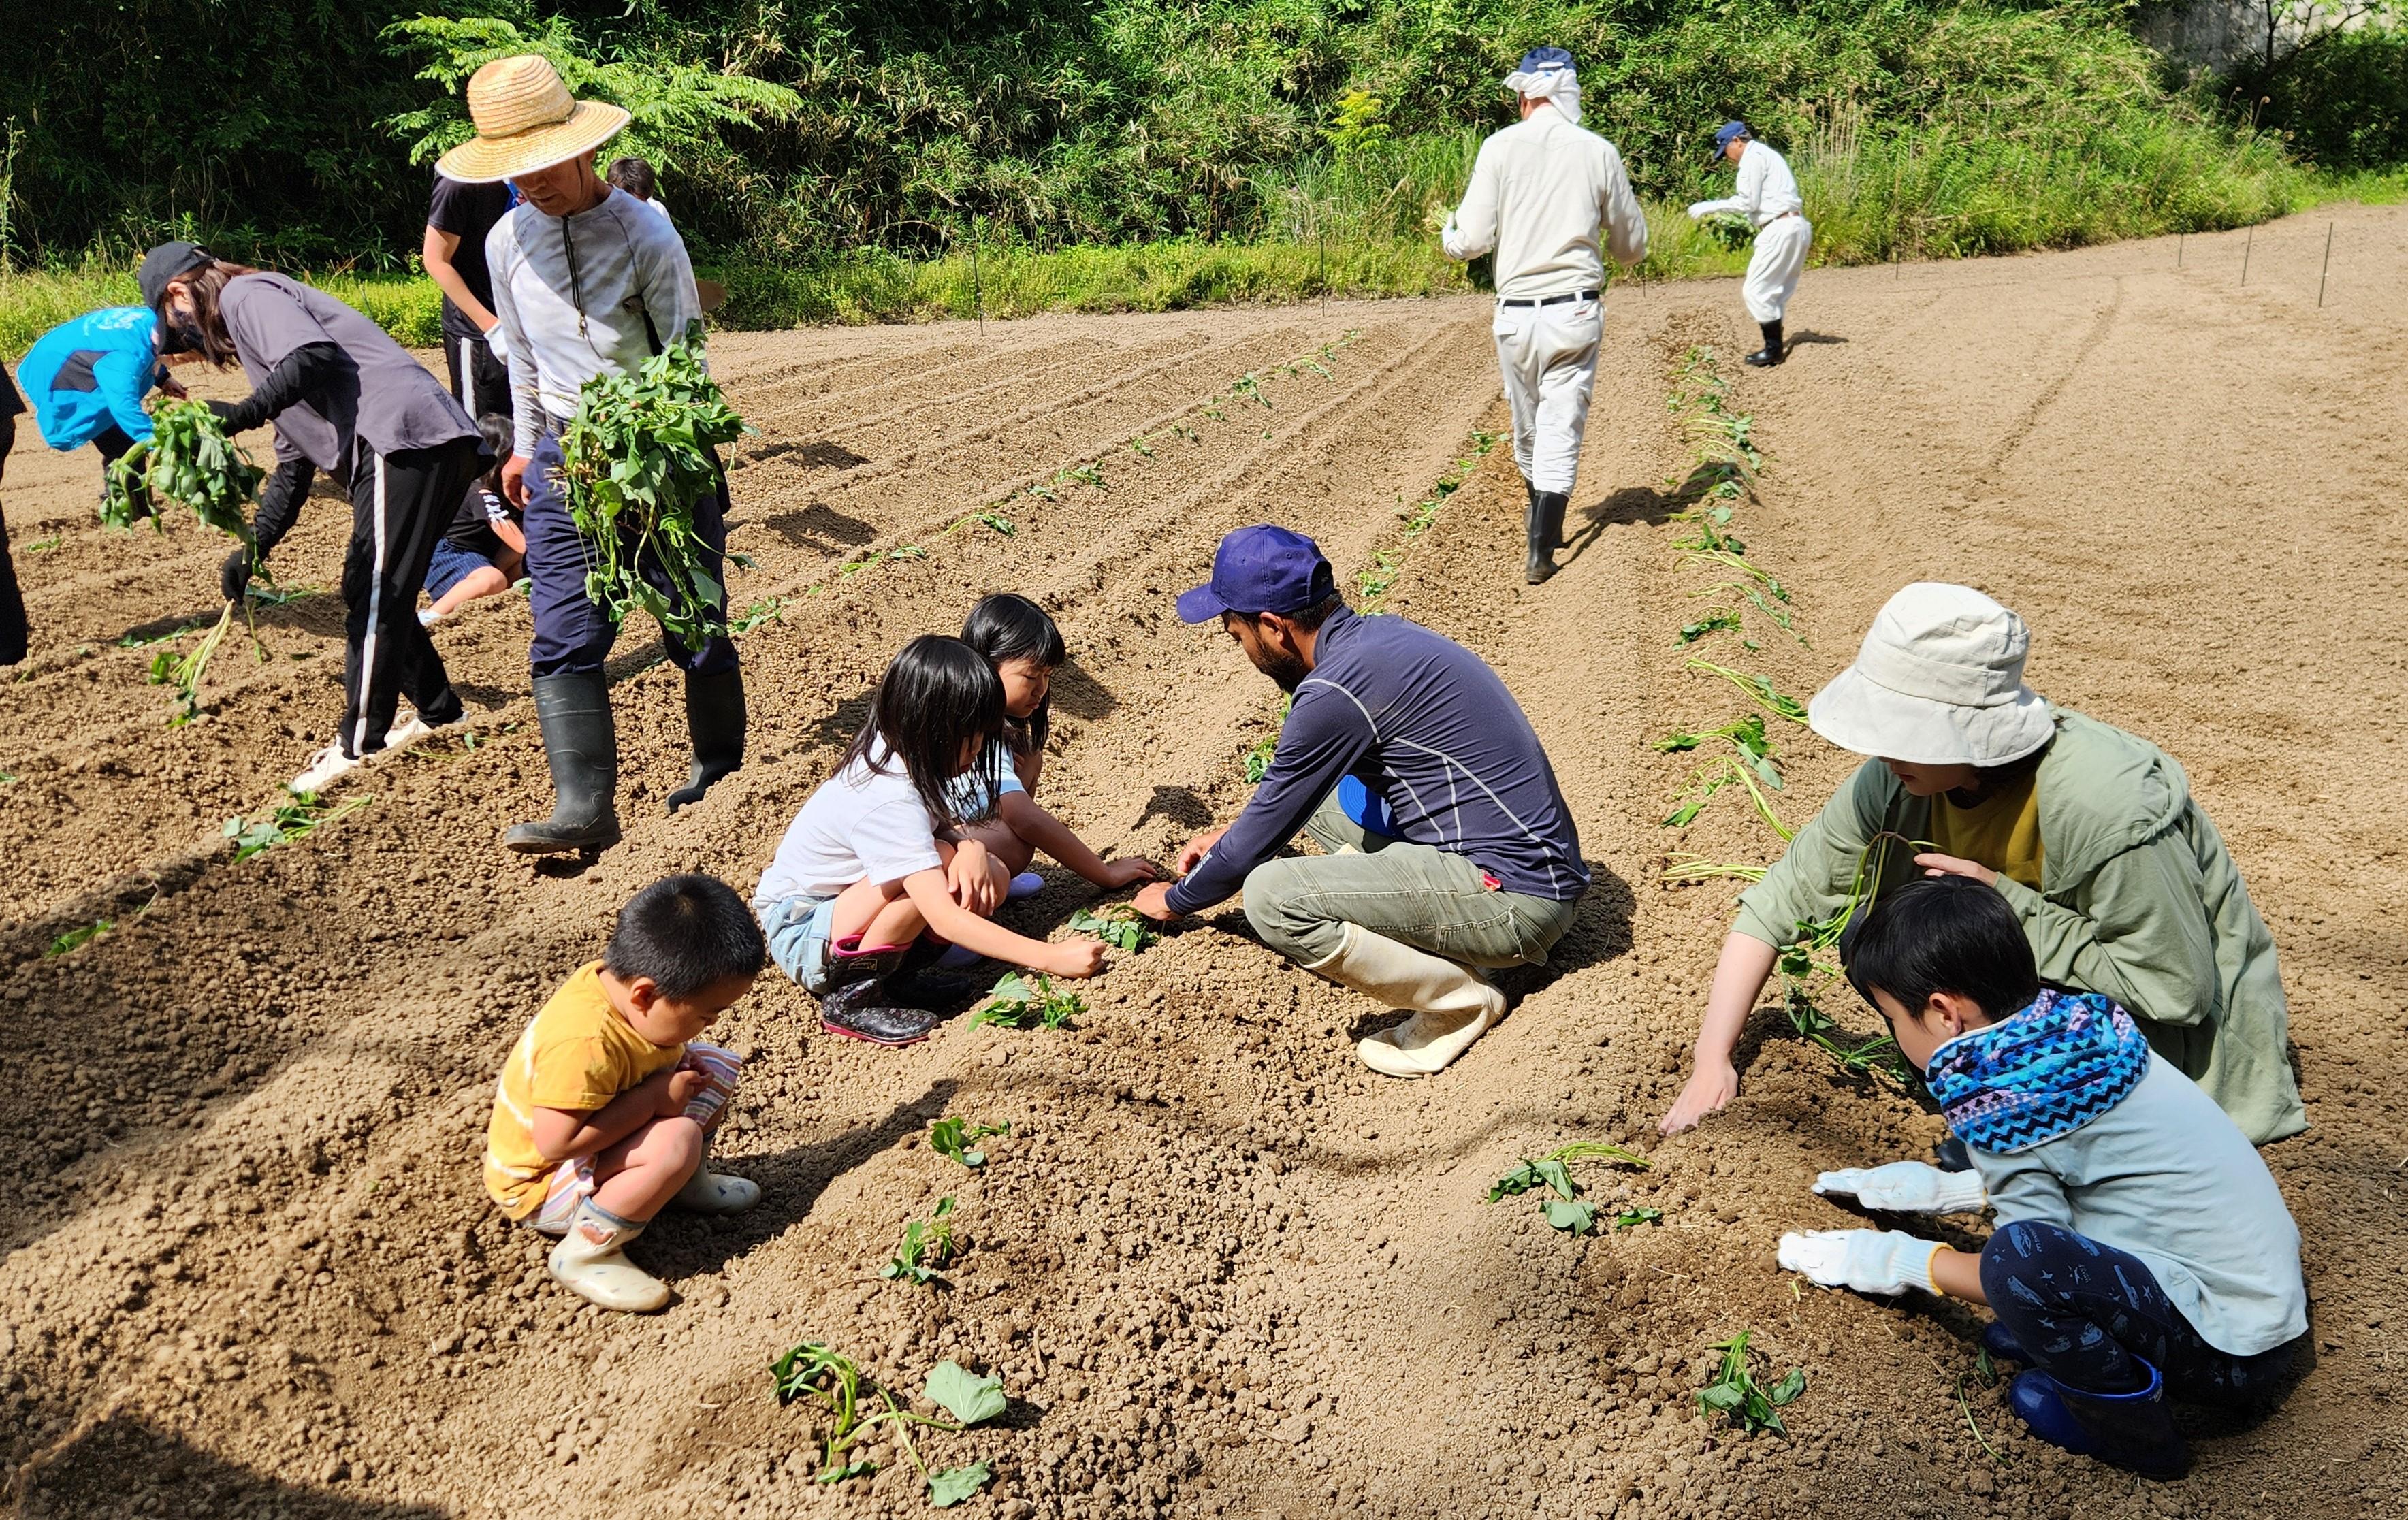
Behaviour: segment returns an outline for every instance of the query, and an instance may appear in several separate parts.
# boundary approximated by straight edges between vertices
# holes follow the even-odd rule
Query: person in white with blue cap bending
[[[1494,251],[1498,303],[1492,329],[1512,417],[1516,463],[1528,489],[1526,582],[1537,585],[1554,575],[1592,393],[1602,322],[1603,245],[1621,265],[1636,265],[1647,252],[1647,225],[1614,144],[1580,127],[1579,84],[1572,56],[1559,48],[1529,51],[1503,84],[1517,93],[1522,121],[1489,136],[1480,149],[1463,201],[1441,230],[1442,249],[1451,259],[1469,260]]]
[[[1749,366],[1767,366],[1781,364],[1784,358],[1784,318],[1812,245],[1812,226],[1804,216],[1798,183],[1784,156],[1756,139],[1744,122],[1727,122],[1715,134],[1716,157],[1738,164],[1735,195],[1723,200],[1696,202],[1686,209],[1694,220],[1726,212],[1744,215],[1756,229],[1753,252],[1742,286],[1742,299],[1751,316],[1760,326],[1764,346],[1743,359]]]

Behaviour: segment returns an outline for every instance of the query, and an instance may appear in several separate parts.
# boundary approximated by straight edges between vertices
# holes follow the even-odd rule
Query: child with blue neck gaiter
[[[2104,997],[2043,988],[2014,911],[1994,889],[1966,877],[1918,879],[1885,896],[1842,941],[1849,980],[1886,1018],[1903,1053],[1923,1070],[1951,1128],[1966,1144],[1974,1170],[1948,1173],[1914,1161],[1820,1174],[1813,1190],[1880,1212],[1939,1214],[1994,1209],[1998,1226],[1978,1255],[1898,1231],[1857,1229],[1784,1234],[1778,1262],[1820,1284],[1895,1296],[1911,1287],[1988,1305],[1996,1317],[1983,1342],[1998,1357],[2028,1364],[2009,1399],[2037,1437],[2150,1478],[2181,1477],[2190,1458],[2165,1399],[2246,1409],[2278,1398],[2308,1321],[2297,1228],[2270,1171],[2231,1119],[2175,1068],[2153,1053],[2129,1014]]]

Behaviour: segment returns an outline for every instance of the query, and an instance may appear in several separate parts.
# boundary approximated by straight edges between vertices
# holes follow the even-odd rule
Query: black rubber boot
[[[1764,342],[1763,349],[1745,356],[1743,362],[1754,366],[1769,366],[1780,365],[1785,356],[1782,321],[1759,323]]]
[[[1544,520],[1543,525],[1546,540],[1551,550],[1568,547],[1569,541],[1564,528],[1569,506],[1568,493],[1548,493],[1541,495],[1539,500]]]
[[[505,847],[520,853],[539,854],[596,852],[620,842],[621,832],[615,808],[618,758],[614,723],[606,676],[597,671],[534,678],[533,687],[537,713],[556,792],[555,807],[549,820],[514,825],[504,835]]]
[[[1532,585],[1543,583],[1557,571],[1552,555],[1557,531],[1549,527],[1548,502],[1561,498],[1551,494],[1541,494],[1533,491],[1526,514],[1526,582]]]
[[[699,800],[713,782],[740,767],[745,749],[747,712],[740,669],[715,675],[686,677],[685,702],[693,754],[690,782],[666,796],[666,811],[672,815],[682,807]]]
[[[927,1040],[938,1021],[935,1014],[924,1009],[900,1006],[886,986],[901,968],[907,952],[902,947],[890,947],[867,953],[834,947],[828,963],[832,990],[820,999],[823,1030],[826,1033],[890,1046],[902,1046]]]

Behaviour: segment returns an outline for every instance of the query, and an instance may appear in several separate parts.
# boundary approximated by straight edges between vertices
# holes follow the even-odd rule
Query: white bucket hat
[[[1922,765],[2000,766],[2028,755],[2049,742],[2055,723],[2046,704],[2022,681],[2029,638],[2021,618],[1987,595],[1962,585],[1918,581],[1896,593],[1876,615],[1855,663],[1812,698],[1808,723],[1815,733],[1846,751]]]

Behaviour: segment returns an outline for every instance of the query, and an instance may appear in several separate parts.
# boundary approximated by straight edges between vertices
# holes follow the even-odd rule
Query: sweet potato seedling
[[[1082,999],[1075,993],[1057,990],[1048,977],[1014,971],[1002,976],[992,990],[990,999],[970,1014],[969,1026],[991,1024],[1012,1028],[1042,1027],[1056,1030],[1068,1027],[1071,1019],[1086,1011]]]
[[[952,1416],[951,1422],[922,1414],[898,1403],[891,1393],[872,1383],[854,1361],[822,1342],[807,1341],[789,1349],[772,1363],[771,1371],[781,1405],[809,1398],[829,1418],[819,1438],[821,1470],[814,1481],[828,1484],[876,1472],[878,1464],[867,1458],[847,1459],[846,1453],[866,1435],[882,1425],[887,1427],[927,1484],[931,1506],[944,1509],[968,1498],[993,1480],[992,1463],[982,1458],[955,1468],[932,1471],[922,1455],[912,1433],[914,1427],[956,1433],[1000,1417],[1009,1406],[998,1377],[973,1375],[950,1359],[939,1364],[927,1378],[924,1397]]]
[[[752,603],[742,614],[731,623],[730,633],[736,636],[747,635],[767,623],[781,619],[785,602],[781,596],[773,595]]]
[[[1643,1156],[1610,1143],[1590,1141],[1566,1144],[1535,1160],[1526,1158],[1492,1185],[1485,1202],[1543,1189],[1548,1196],[1538,1200],[1551,1227],[1577,1236],[1594,1233],[1601,1205],[1581,1197],[1582,1189],[1570,1173],[1570,1163],[1584,1160],[1606,1160],[1647,1169],[1649,1163]]]
[[[987,1158],[982,1151],[969,1148],[977,1141],[989,1137],[1010,1135],[1010,1124],[996,1126],[974,1124],[958,1116],[948,1116],[930,1123],[929,1146],[938,1154],[973,1170],[983,1166]]]
[[[1740,671],[1694,657],[1685,662],[1688,668],[1719,677],[1728,681],[1770,713],[1804,724],[1808,715],[1805,704],[1777,690],[1765,676]]]
[[[906,1280],[922,1286],[943,1285],[938,1272],[956,1259],[957,1246],[952,1217],[955,1199],[949,1196],[940,1198],[930,1219],[909,1221],[904,1238],[894,1257],[879,1270],[882,1279]]]
[[[1094,937],[1126,953],[1135,954],[1155,943],[1160,938],[1159,932],[1127,903],[1116,903],[1077,910],[1068,919],[1068,926],[1071,933]]]
[[[351,797],[332,808],[321,802],[315,793],[295,796],[255,821],[237,815],[227,819],[221,835],[236,842],[235,863],[242,863],[265,850],[294,841],[350,813],[365,808],[374,799],[364,796]]]
[[[245,512],[265,474],[228,435],[214,411],[203,401],[163,398],[152,413],[153,437],[129,449],[108,466],[100,514],[105,525],[127,529],[148,512],[155,530],[165,532],[165,523],[150,509],[160,496],[185,505],[206,524],[222,531],[256,553],[256,544]]]
[[[1748,1434],[1767,1429],[1785,1437],[1787,1432],[1776,1410],[1795,1400],[1803,1392],[1807,1379],[1803,1368],[1794,1369],[1769,1390],[1760,1384],[1752,1371],[1747,1350],[1752,1332],[1744,1330],[1708,1348],[1723,1354],[1715,1377],[1698,1395],[1701,1413],[1722,1412]]]
[[[1663,1216],[1661,1210],[1644,1206],[1630,1206],[1618,1210],[1611,1218],[1611,1226],[1617,1231],[1647,1224],[1660,1224]]]
[[[53,939],[44,953],[46,956],[58,956],[66,954],[112,932],[115,927],[113,921],[104,918],[64,932]]]
[[[1669,884],[1692,884],[1711,880],[1730,879],[1751,882],[1761,882],[1769,868],[1750,864],[1715,861],[1704,856],[1686,853],[1669,853],[1659,880]]]

